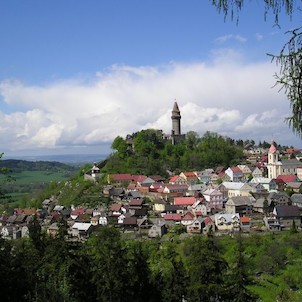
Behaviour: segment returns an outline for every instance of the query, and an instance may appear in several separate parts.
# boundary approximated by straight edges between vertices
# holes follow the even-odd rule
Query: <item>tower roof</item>
[[[177,102],[174,102],[174,104],[172,112],[175,113],[173,112],[177,113],[181,113],[180,112]]]
[[[274,141],[272,141],[272,143],[269,149],[269,153],[275,153],[277,151],[276,146]]]

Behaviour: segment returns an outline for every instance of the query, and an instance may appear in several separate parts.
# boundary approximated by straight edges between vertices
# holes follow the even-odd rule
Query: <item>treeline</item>
[[[11,172],[18,173],[18,172],[27,171],[42,171],[57,172],[66,171],[73,172],[78,170],[78,168],[73,167],[73,166],[58,162],[48,161],[29,161],[23,160],[9,159],[7,160],[1,160],[0,163],[0,168],[4,168],[4,167],[11,170]]]
[[[172,145],[171,140],[165,139],[161,130],[147,129],[133,134],[131,137],[122,138],[121,136],[116,137],[111,145],[114,152],[109,157],[106,165],[102,170],[109,173],[127,173],[153,175],[158,174],[165,175],[167,171],[184,170],[199,170],[210,167],[235,165],[243,161],[243,148],[240,143],[228,137],[223,136],[213,132],[206,132],[202,137],[193,131],[187,133],[185,139],[176,145]]]
[[[300,273],[302,257],[302,234],[289,234],[277,236],[269,235],[253,235],[247,238],[238,235],[234,238],[197,235],[180,240],[179,234],[173,234],[164,241],[156,240],[132,240],[124,238],[118,230],[112,227],[102,227],[84,243],[65,241],[64,236],[64,226],[61,227],[59,233],[55,238],[49,237],[42,233],[36,220],[30,225],[30,238],[12,241],[0,240],[0,267],[1,301],[63,301],[67,302],[124,301],[150,302],[195,301],[301,301],[302,278]]]

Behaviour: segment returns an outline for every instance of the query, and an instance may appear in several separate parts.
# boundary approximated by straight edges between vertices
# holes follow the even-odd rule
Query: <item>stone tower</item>
[[[172,119],[172,136],[175,135],[181,135],[181,122],[180,124],[181,117],[179,108],[177,102],[175,102],[173,107],[171,119]]]

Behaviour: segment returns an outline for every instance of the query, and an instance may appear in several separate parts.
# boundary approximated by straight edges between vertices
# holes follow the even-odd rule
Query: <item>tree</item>
[[[243,239],[240,231],[236,238],[237,248],[235,252],[236,255],[235,262],[231,275],[230,299],[234,302],[239,302],[244,301],[249,302],[256,301],[256,298],[251,294],[247,288],[247,286],[251,284],[251,281],[248,274],[248,270],[245,258],[244,252]]]
[[[269,55],[274,62],[279,66],[279,72],[275,74],[276,81],[276,85],[280,86],[280,90],[284,90],[285,93],[290,103],[291,111],[291,116],[287,117],[286,121],[294,133],[301,137],[302,137],[302,28],[301,26],[287,32],[290,36],[288,42],[282,47],[280,52],[278,55],[270,54]],[[295,0],[263,0],[265,18],[268,13],[272,13],[275,16],[274,23],[279,26],[279,15],[284,12],[287,16],[292,16],[293,12],[299,8],[295,7]],[[231,19],[236,18],[238,23],[239,18],[239,14],[244,4],[244,0],[212,0],[212,4],[217,8],[218,12],[223,13],[225,17],[231,14]]]
[[[210,232],[205,239],[201,236],[190,238],[185,244],[185,249],[184,251],[189,281],[187,297],[189,301],[201,301],[205,302],[209,301],[225,301],[226,292],[225,289],[226,278],[224,276],[227,269],[227,263],[223,258],[212,233]]]
[[[5,167],[0,167],[0,178],[2,174],[3,176],[4,174],[4,177],[3,179],[1,178],[2,181],[4,179],[4,181],[10,181],[15,180],[8,174],[11,172],[10,169],[9,169]],[[3,191],[1,187],[0,188],[0,199],[4,199],[8,197]],[[4,153],[0,153],[0,161],[1,161],[3,154]]]

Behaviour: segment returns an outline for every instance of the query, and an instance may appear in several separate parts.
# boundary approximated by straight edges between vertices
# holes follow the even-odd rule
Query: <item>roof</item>
[[[88,231],[91,226],[92,226],[91,223],[80,222],[76,222],[72,225],[72,229],[78,229],[80,231]]]
[[[242,170],[238,167],[234,166],[229,168],[231,169],[231,170],[236,173],[242,173]]]
[[[131,199],[129,202],[129,206],[141,206],[143,204],[144,200],[142,199]]]
[[[290,205],[292,206],[284,205],[278,205],[280,206],[276,206],[275,208],[277,216],[286,218],[286,217],[290,218],[291,217],[300,217],[300,211],[298,206],[296,206]]]
[[[143,175],[132,175],[132,180],[136,182],[142,182],[147,179],[147,176]]]
[[[181,221],[181,215],[179,214],[167,214],[163,216],[164,220],[170,220],[177,221]]]
[[[270,147],[268,152],[271,153],[275,153],[277,150],[275,144],[275,143],[273,140],[272,143]]]
[[[123,221],[123,225],[137,225],[137,217],[132,216],[130,217],[125,217]]]
[[[250,217],[244,216],[242,217],[240,217],[241,224],[242,223],[249,223],[251,219]]]
[[[132,175],[130,174],[112,174],[111,176],[110,174],[110,179],[114,181],[132,181]]]
[[[175,197],[174,200],[174,205],[179,205],[177,206],[184,205],[193,205],[195,202],[195,197]]]
[[[182,221],[187,220],[194,220],[195,217],[193,213],[189,212],[188,212],[182,217]]]
[[[293,203],[301,203],[302,205],[302,194],[298,193],[293,193],[295,194],[292,194],[290,198]]]
[[[111,204],[110,210],[113,211],[119,211],[121,208],[121,204],[113,204],[112,206]]]
[[[175,182],[179,177],[180,176],[176,175],[172,177],[171,177],[169,181],[170,182]]]
[[[276,178],[279,179],[283,180],[285,183],[293,182],[297,181],[297,176],[295,175],[280,175]]]
[[[252,205],[252,203],[253,203],[251,198],[247,196],[236,196],[229,198],[229,199],[226,204],[230,204],[229,203],[231,200],[234,204],[234,205],[238,206],[243,205]]]

